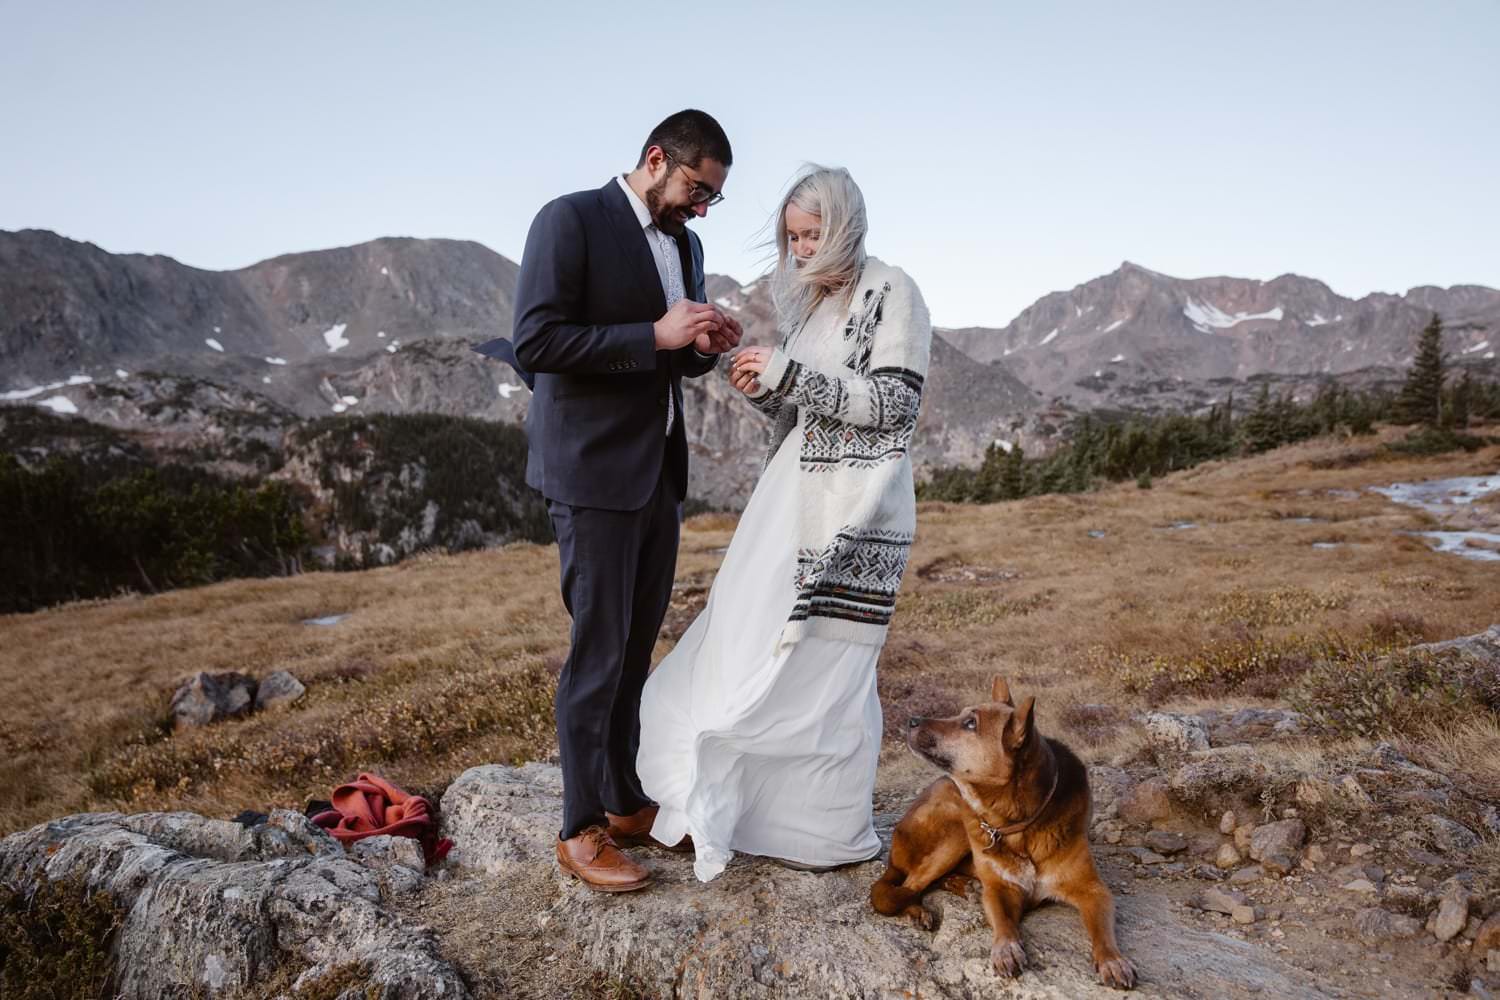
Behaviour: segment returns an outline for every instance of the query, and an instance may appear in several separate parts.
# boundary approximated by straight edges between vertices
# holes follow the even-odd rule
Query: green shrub
[[[0,995],[12,1000],[56,1000],[60,998],[99,998],[112,996],[115,971],[111,949],[125,913],[106,892],[89,892],[81,877],[52,883],[44,875],[30,896],[0,884]]]
[[[1477,668],[1456,650],[1437,651],[1410,648],[1384,656],[1362,656],[1346,662],[1323,662],[1304,673],[1287,695],[1290,703],[1325,729],[1339,735],[1373,737],[1411,732],[1430,722],[1451,722],[1454,717],[1480,712],[1500,713],[1500,678],[1491,671]]]

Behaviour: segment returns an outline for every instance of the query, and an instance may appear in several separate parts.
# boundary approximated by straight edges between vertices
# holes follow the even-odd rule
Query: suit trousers
[[[559,546],[562,597],[572,619],[570,649],[558,682],[555,711],[564,785],[563,839],[571,838],[588,825],[605,822],[605,811],[625,816],[651,804],[636,773],[640,698],[649,671],[652,652],[670,600],[679,541],[680,506],[669,483],[665,460],[656,487],[644,507],[630,512],[568,505],[548,498],[547,505]]]

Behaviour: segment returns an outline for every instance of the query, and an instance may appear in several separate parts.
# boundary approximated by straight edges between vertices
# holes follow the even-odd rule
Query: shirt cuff
[[[716,359],[719,355],[715,353],[706,354],[700,351],[694,346],[692,349],[694,354],[701,360],[709,360]]]

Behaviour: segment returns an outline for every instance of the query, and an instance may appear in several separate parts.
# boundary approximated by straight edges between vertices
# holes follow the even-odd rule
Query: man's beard
[[[664,208],[662,204],[663,196],[670,173],[646,191],[645,202],[653,222],[660,231],[675,237],[685,231],[687,219],[680,214],[689,210],[682,208]],[[692,217],[689,211],[688,218]]]

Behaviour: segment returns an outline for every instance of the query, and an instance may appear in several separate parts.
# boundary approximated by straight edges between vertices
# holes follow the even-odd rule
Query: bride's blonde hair
[[[806,163],[779,204],[772,225],[776,259],[772,283],[773,300],[778,314],[778,325],[784,333],[802,324],[825,298],[835,295],[850,297],[866,257],[864,242],[868,227],[865,203],[861,190],[846,169]],[[800,264],[791,258],[785,213],[790,204],[821,219],[821,237],[817,251]]]

